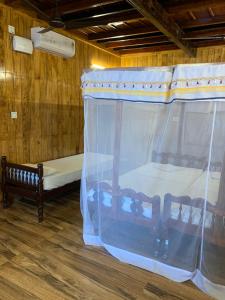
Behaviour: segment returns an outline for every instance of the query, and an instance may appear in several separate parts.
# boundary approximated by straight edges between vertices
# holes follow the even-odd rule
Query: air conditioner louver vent
[[[40,34],[39,32],[45,28],[39,27],[33,27],[35,28],[31,28],[31,38],[33,42],[34,46],[34,48],[38,49],[57,55],[67,58],[72,58],[75,54],[75,42],[74,40],[53,31],[46,32],[48,33]]]

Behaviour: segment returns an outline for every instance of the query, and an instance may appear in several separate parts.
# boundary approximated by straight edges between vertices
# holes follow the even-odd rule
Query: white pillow
[[[58,171],[55,169],[50,167],[44,166],[43,167],[44,177],[50,176],[56,173]],[[37,164],[23,164],[29,167],[37,168]]]

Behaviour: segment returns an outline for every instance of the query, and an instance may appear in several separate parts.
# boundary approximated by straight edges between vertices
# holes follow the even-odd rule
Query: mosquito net
[[[127,69],[116,69],[85,72],[82,78],[85,118],[85,142],[81,200],[84,223],[83,236],[86,244],[103,246],[113,255],[122,261],[138,266],[180,282],[190,279],[203,290],[219,299],[224,299],[225,289],[225,165],[224,161],[225,147],[225,65],[215,64],[205,64],[201,65],[181,65],[169,68]]]

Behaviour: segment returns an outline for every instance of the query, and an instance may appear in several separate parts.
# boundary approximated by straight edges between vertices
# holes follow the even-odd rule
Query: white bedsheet
[[[157,195],[162,199],[164,198],[165,194],[169,193],[175,196],[188,196],[192,198],[206,198],[206,189],[207,172],[199,169],[174,166],[169,164],[149,163],[125,174],[120,176],[119,181],[120,188],[132,188],[137,192],[141,192],[150,197]],[[207,199],[212,205],[216,204],[218,197],[220,178],[220,172],[210,172],[208,183]]]

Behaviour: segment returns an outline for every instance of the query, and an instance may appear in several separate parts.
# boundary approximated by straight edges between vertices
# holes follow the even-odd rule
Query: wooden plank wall
[[[200,63],[221,62],[225,62],[225,47],[221,46],[213,47],[200,48],[197,50],[197,54],[195,58],[191,58],[187,56],[184,52],[180,50],[168,51],[156,52],[139,54],[125,55],[121,57],[121,63],[122,67],[135,67],[158,66],[163,66],[179,64],[194,63]]]
[[[12,25],[16,27],[16,34],[25,37],[30,37],[30,27],[44,25],[44,23],[28,16],[4,5],[0,4],[0,155],[7,155],[11,161],[22,163],[27,162],[35,162],[53,159],[79,153],[83,151],[83,114],[80,84],[80,76],[85,68],[89,68],[92,63],[99,64],[108,67],[116,67],[120,66],[120,58],[103,51],[78,40],[76,40],[76,56],[68,60],[36,50],[32,56],[12,51],[11,39],[7,31],[8,24]],[[10,119],[10,111],[18,111],[18,119]]]

